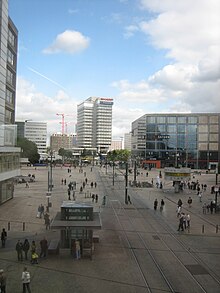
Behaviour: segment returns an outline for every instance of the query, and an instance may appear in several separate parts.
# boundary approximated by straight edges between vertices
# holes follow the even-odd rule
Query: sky
[[[66,123],[65,128],[69,134],[74,132],[77,120],[77,105],[92,96],[114,98],[112,135],[114,139],[120,138],[126,133],[131,131],[131,123],[143,115],[148,113],[187,113],[220,112],[220,0],[80,0],[9,0],[9,14],[19,32],[16,107],[16,121],[22,121],[27,120],[47,122],[48,130],[48,135],[57,132],[61,132],[61,116],[56,114],[63,114]]]

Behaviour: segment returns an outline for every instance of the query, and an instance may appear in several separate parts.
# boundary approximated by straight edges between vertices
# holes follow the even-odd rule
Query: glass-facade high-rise
[[[14,124],[15,120],[15,104],[16,82],[17,58],[17,47],[18,31],[8,15],[8,0],[0,1],[0,205],[13,197],[14,186],[13,177],[14,177],[20,174],[20,148],[16,148],[17,134],[17,129]]]
[[[209,168],[218,164],[219,160],[220,144],[219,140],[220,122],[220,113],[210,113],[194,114],[147,114],[141,117],[132,123],[132,155],[147,160],[160,160],[163,166],[174,166],[178,165],[191,167],[194,168]]]

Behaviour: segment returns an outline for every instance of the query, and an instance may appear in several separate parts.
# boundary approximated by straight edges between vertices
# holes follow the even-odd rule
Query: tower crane
[[[64,113],[58,113],[55,115],[62,116],[61,127],[62,125],[62,134],[64,134],[64,129],[65,125],[64,118]]]
[[[60,121],[62,129],[62,134],[64,134],[65,132],[65,124],[66,126],[66,131],[67,133],[67,123],[71,123],[69,122],[65,122],[65,116],[73,116],[75,115],[71,115],[62,113],[59,113],[55,114],[62,117],[61,123]]]

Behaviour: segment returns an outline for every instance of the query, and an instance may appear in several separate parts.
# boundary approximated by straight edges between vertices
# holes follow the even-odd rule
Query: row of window
[[[187,124],[185,123],[194,124],[200,123],[203,124],[214,123],[219,123],[219,116],[217,115],[205,116],[207,115],[203,115],[199,116],[146,116],[146,122],[149,123],[180,123]]]

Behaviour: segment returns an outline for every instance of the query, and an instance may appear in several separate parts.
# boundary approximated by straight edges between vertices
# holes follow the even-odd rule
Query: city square
[[[54,167],[53,172],[53,178],[54,186],[50,200],[52,204],[49,210],[52,221],[62,202],[68,200],[67,185],[62,185],[61,180],[66,178],[67,183],[72,180],[76,180],[76,202],[82,202],[92,205],[94,209],[100,213],[102,224],[101,230],[95,232],[99,238],[99,242],[95,244],[92,259],[86,257],[77,262],[68,249],[60,249],[59,255],[49,255],[44,259],[39,258],[39,264],[31,265],[30,260],[21,262],[17,261],[15,246],[18,239],[22,241],[26,238],[36,241],[39,250],[39,242],[45,236],[48,242],[59,237],[59,231],[52,229],[46,231],[43,219],[36,218],[38,205],[42,204],[46,207],[48,203],[47,195],[47,168],[43,167],[22,167],[22,175],[34,174],[37,180],[29,184],[29,189],[24,183],[15,185],[15,198],[0,207],[1,215],[1,226],[8,228],[8,222],[10,226],[6,247],[0,249],[1,265],[7,275],[7,292],[20,292],[21,288],[20,276],[24,265],[27,265],[32,277],[31,286],[33,292],[103,292],[219,292],[220,269],[219,264],[219,215],[208,213],[204,215],[202,211],[202,206],[195,191],[186,190],[182,193],[175,193],[171,182],[166,182],[162,179],[164,186],[162,190],[157,188],[155,184],[153,188],[135,188],[129,187],[128,192],[131,198],[131,204],[125,205],[125,189],[124,170],[116,169],[115,186],[112,185],[112,167],[104,168],[87,166],[83,168],[83,173],[79,172],[80,168],[72,168],[70,174],[67,167]],[[190,213],[191,217],[190,231],[178,232],[178,221],[176,213],[177,203],[180,196],[183,202],[183,210]],[[208,185],[207,191],[204,195],[202,200],[208,202],[214,198],[209,189],[215,181],[215,174],[203,174],[194,174],[195,180]],[[145,170],[139,169],[138,181],[156,181],[158,170],[150,170],[146,180]],[[156,197],[159,202],[163,198],[166,203],[163,211],[153,209],[153,203]],[[98,203],[93,203],[90,195],[93,191],[99,195]],[[80,187],[85,179],[84,171],[88,180],[85,190],[80,194]],[[188,207],[187,201],[189,194],[193,200],[192,207]],[[91,190],[90,181],[97,182],[96,190]],[[102,201],[104,194],[107,198],[105,207]],[[128,179],[132,180],[134,176],[130,175]]]

